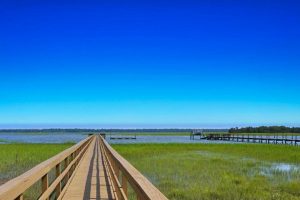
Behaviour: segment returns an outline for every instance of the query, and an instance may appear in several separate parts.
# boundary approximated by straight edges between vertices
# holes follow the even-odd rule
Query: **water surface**
[[[88,136],[86,134],[76,133],[60,133],[38,134],[31,134],[9,133],[0,133],[0,141],[3,143],[9,143],[14,142],[21,143],[57,143],[74,142],[78,142]],[[109,134],[106,138],[109,143],[116,144],[123,144],[146,143],[232,143],[232,141],[212,141],[195,139],[191,141],[189,136],[137,136],[136,139],[110,139]]]
[[[1,133],[0,136],[0,140],[4,143],[62,143],[71,142],[76,143],[83,139],[87,137],[88,136],[83,134],[77,133],[61,133],[41,134],[30,134],[10,133]]]

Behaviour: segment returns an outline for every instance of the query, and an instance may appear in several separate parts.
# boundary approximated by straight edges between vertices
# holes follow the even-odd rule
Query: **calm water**
[[[78,142],[88,136],[83,134],[77,133],[60,133],[42,134],[38,135],[32,134],[7,133],[0,133],[0,139],[5,141],[1,143],[19,142],[17,143],[57,143],[74,142]],[[118,139],[110,140],[108,135],[106,140],[110,143],[116,144],[135,143],[229,143],[225,141],[209,141],[196,139],[191,141],[189,136],[139,136],[135,139]]]
[[[87,137],[87,135],[80,133],[62,133],[40,134],[31,134],[9,133],[0,133],[0,143],[8,143],[12,142],[25,143],[59,143],[74,142],[78,142],[83,139]],[[143,143],[235,143],[231,141],[217,141],[199,140],[198,138],[194,140],[190,140],[190,136],[139,136],[135,139],[116,139],[110,140],[109,134],[107,137],[107,141],[112,144]],[[291,136],[286,137],[291,139]]]
[[[0,140],[4,140],[5,141],[1,143],[17,142],[18,143],[59,143],[74,142],[78,142],[83,139],[87,137],[87,135],[85,135],[78,133],[74,134],[70,133],[66,134],[59,133],[55,134],[40,134],[42,135],[36,134],[38,135],[30,134],[19,134],[9,133],[5,134],[1,133],[0,136]]]
[[[116,139],[110,140],[109,136],[108,135],[107,140],[108,142],[114,144],[125,144],[130,143],[128,144],[141,143],[230,143],[232,142],[224,141],[213,141],[194,139],[196,140],[190,140],[190,137],[188,136],[137,136],[137,138],[135,139]]]

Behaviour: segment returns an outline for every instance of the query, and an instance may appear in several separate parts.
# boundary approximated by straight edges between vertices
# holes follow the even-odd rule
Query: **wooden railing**
[[[167,198],[147,179],[135,168],[126,160],[120,155],[100,136],[100,146],[106,169],[109,173],[112,181],[112,185],[115,192],[117,199],[123,200],[127,200],[128,196],[128,182],[135,193],[138,200],[167,200]]]
[[[36,166],[18,177],[16,177],[0,187],[0,200],[23,200],[24,196],[24,192],[29,188],[40,181],[41,193],[39,197],[40,200],[47,200],[55,194],[55,199],[59,199],[60,195],[66,187],[69,182],[69,180],[75,169],[90,143],[96,136],[90,136],[82,141],[49,159]],[[51,170],[55,170],[55,175],[54,179],[52,183],[49,182],[49,174]]]

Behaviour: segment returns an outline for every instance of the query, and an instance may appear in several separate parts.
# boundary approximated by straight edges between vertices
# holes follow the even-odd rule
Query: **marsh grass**
[[[1,184],[8,180],[13,178],[25,172],[41,162],[53,156],[67,148],[73,144],[70,143],[66,144],[0,144],[0,178]]]
[[[4,139],[1,139],[0,137],[0,144],[4,143],[2,144],[6,143],[9,143],[9,141]]]
[[[241,144],[133,144],[127,145],[114,145],[112,146],[134,165],[139,170],[170,199],[186,200],[219,199],[237,200],[244,199],[300,199],[300,170],[284,171],[273,169],[271,166],[277,163],[289,163],[296,166],[300,165],[300,147],[281,145]],[[268,174],[264,174],[264,169],[269,169]]]

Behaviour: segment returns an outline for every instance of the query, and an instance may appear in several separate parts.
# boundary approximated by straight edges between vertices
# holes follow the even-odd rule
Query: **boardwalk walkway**
[[[104,166],[104,161],[100,149],[99,142],[99,138],[95,139],[97,140],[93,140],[86,153],[79,164],[78,169],[74,172],[74,176],[71,180],[69,185],[65,193],[62,197],[63,200],[81,200],[83,199],[88,200],[92,199],[107,200],[115,199],[111,182],[110,178],[107,173]]]
[[[40,185],[41,192],[36,199],[43,200],[57,199],[62,200],[128,200],[128,187],[131,187],[132,194],[130,196],[135,196],[137,200],[168,200],[165,196],[135,168],[121,156],[100,136],[91,136],[77,144],[36,166],[20,176],[13,179],[0,187],[0,200],[25,200],[33,198],[26,193],[29,188]],[[53,170],[55,174],[53,178]]]

